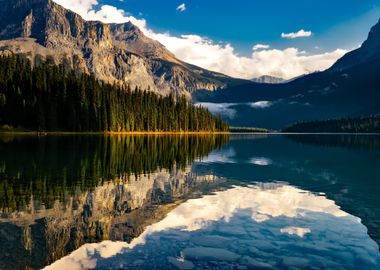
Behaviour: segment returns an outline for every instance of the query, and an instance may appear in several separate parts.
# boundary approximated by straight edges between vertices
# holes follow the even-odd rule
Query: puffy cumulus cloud
[[[252,47],[253,51],[265,49],[269,49],[270,47],[269,45],[263,44],[258,44]]]
[[[122,23],[128,20],[128,21],[132,19],[133,18],[128,18],[128,17],[124,12],[124,11],[113,6],[107,5],[102,5],[99,10],[95,11],[96,10],[92,10],[88,12],[87,17],[91,19],[92,20],[101,21],[107,23]]]
[[[311,31],[306,31],[303,29],[302,29],[297,32],[287,33],[282,33],[281,36],[283,38],[287,38],[292,39],[304,37],[309,37],[313,34],[312,33]]]
[[[146,25],[146,21],[143,19],[138,19],[128,14],[123,10],[109,5],[99,5],[99,2],[96,0],[53,0],[53,1],[74,12],[82,16],[85,20],[94,21],[101,21],[105,23],[122,23],[130,21],[143,30],[147,29]]]
[[[197,35],[188,35],[174,36],[169,33],[157,33],[148,28],[146,20],[137,18],[128,14],[124,11],[115,7],[107,5],[101,5],[95,0],[53,0],[57,3],[80,14],[85,20],[98,20],[109,23],[121,23],[129,21],[138,26],[147,36],[160,42],[176,55],[180,60],[214,71],[222,73],[234,77],[248,79],[267,75],[289,79],[305,74],[317,71],[322,71],[330,67],[333,63],[348,51],[339,49],[330,52],[311,55],[299,50],[296,48],[287,48],[282,50],[276,49],[271,49],[268,45],[262,44],[255,45],[252,49],[252,54],[248,56],[242,56],[237,53],[231,44],[221,44],[204,37]],[[299,32],[294,34],[301,34],[307,31]]]
[[[86,16],[90,10],[92,10],[94,6],[98,5],[98,4],[97,0],[52,0],[55,2],[61,5],[66,8],[71,10],[77,13],[83,17],[84,19],[88,19],[88,17]]]
[[[310,55],[296,48],[287,48],[283,50],[275,49],[270,49],[261,44],[253,47],[251,56],[242,56],[237,53],[231,44],[222,44],[216,43],[206,38],[196,35],[183,35],[178,38],[167,33],[163,34],[154,33],[150,30],[150,37],[155,39],[161,42],[180,59],[186,62],[214,71],[226,74],[233,77],[249,79],[266,75],[289,79],[305,74],[317,71],[322,71],[328,68],[348,51],[340,49],[330,52]]]
[[[182,12],[184,12],[186,10],[186,6],[185,3],[182,3],[182,4],[178,6],[176,10]]]
[[[253,52],[251,59],[249,60],[250,64],[254,69],[248,78],[257,77],[264,74],[285,79],[290,79],[305,74],[311,73],[317,71],[322,71],[330,67],[334,62],[348,52],[341,49],[336,49],[335,51],[318,54],[310,55],[296,48],[288,48],[283,50],[273,49]]]

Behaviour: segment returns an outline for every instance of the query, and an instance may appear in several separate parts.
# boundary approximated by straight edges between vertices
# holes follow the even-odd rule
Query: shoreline
[[[175,135],[322,135],[320,136],[330,135],[380,135],[380,133],[333,133],[329,132],[313,133],[304,133],[274,132],[244,132],[222,131],[218,132],[204,131],[195,132],[197,131],[182,132],[168,131],[169,132],[159,131],[152,131],[148,132],[144,131],[124,132],[66,132],[62,131],[50,132],[24,131],[0,131],[0,136],[4,135],[35,136],[41,137],[48,136],[58,136],[91,135],[117,136],[134,136],[138,135],[143,136],[152,136]]]
[[[111,135],[111,136],[118,135],[228,135],[232,133],[228,131],[213,132],[209,131],[189,132],[180,132],[170,131],[166,132],[162,131],[148,131],[150,132],[145,131],[123,132],[67,132],[63,131],[49,132],[25,131],[0,131],[0,135],[19,135],[38,136],[42,137],[46,136],[63,135],[106,135],[104,136]]]

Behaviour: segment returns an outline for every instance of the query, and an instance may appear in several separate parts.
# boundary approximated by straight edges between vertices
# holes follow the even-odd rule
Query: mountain
[[[206,70],[183,62],[178,59],[160,43],[145,36],[141,30],[130,22],[119,24],[107,24],[96,21],[86,21],[77,14],[62,7],[51,0],[0,0],[0,52],[11,52],[23,55],[29,59],[35,64],[48,60],[79,72],[93,74],[99,79],[110,83],[123,82],[130,84],[132,88],[138,87],[166,95],[170,93],[177,95],[185,94],[186,95],[199,89],[210,90],[219,89],[242,82],[224,75]]]
[[[251,79],[251,81],[258,83],[267,84],[274,84],[285,83],[286,81],[286,80],[281,78],[267,75],[264,75],[259,77]]]
[[[372,28],[367,39],[360,48],[347,54],[340,59],[328,70],[307,75],[285,84],[256,84],[252,82],[211,93],[201,91],[193,94],[194,100],[210,106],[217,107],[214,103],[224,104],[220,112],[233,126],[253,126],[274,129],[283,129],[297,122],[318,120],[362,117],[380,113],[379,103],[380,99],[380,22]]]
[[[358,65],[367,63],[379,58],[380,56],[380,20],[376,25],[372,27],[368,36],[367,40],[363,43],[361,47],[348,53],[340,59],[330,68],[329,72],[336,71],[343,71],[350,68]]]

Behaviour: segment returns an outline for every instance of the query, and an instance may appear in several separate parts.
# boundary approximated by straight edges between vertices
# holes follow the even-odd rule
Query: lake
[[[235,269],[380,269],[380,136],[370,135],[237,135],[193,136],[0,136],[0,269]]]

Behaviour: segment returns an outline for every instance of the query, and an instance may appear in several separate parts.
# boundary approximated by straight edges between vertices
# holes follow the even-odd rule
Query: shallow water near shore
[[[371,135],[246,135],[158,136],[52,136],[42,137],[0,136],[0,248],[5,251],[0,254],[0,269],[124,269],[370,269],[378,269],[380,265],[380,198],[380,136]]]

